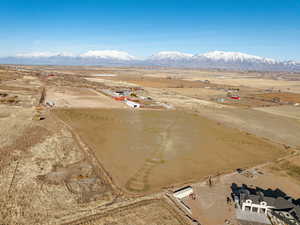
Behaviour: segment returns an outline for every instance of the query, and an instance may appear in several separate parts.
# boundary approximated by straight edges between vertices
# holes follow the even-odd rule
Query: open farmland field
[[[127,83],[134,84],[139,86],[157,88],[196,88],[203,87],[207,86],[207,85],[201,82],[197,82],[193,81],[178,79],[177,77],[173,77],[170,73],[169,77],[157,77],[138,75],[140,76],[134,75],[123,75],[112,77],[102,77],[101,79],[97,78],[86,78],[90,80],[96,81],[98,80],[99,82],[105,80],[109,81],[120,82],[120,80]]]
[[[198,98],[198,97],[201,98],[206,99],[204,98],[210,99],[208,98],[214,97],[220,95],[226,95],[226,92],[224,91],[212,89],[202,88],[169,88],[166,90],[172,92],[186,96]]]
[[[281,99],[280,100],[280,102],[291,103],[300,103],[300,94],[296,93],[283,93],[279,92],[277,93],[270,93],[258,94],[255,96],[258,100],[259,99],[266,101],[271,101],[275,98]]]
[[[94,82],[102,83],[107,86],[114,87],[114,86],[119,87],[117,86],[133,87],[137,87],[137,85],[130,83],[129,83],[122,81],[117,81],[105,79],[97,78],[92,77],[94,78],[85,78],[86,80]]]
[[[288,105],[284,106],[280,106],[270,107],[266,107],[254,108],[257,110],[266,112],[277,115],[285,117],[293,118],[299,121],[300,123],[300,107],[296,107]]]
[[[241,76],[231,76],[233,75],[225,76],[212,76],[204,75],[200,78],[203,79],[207,79],[211,82],[215,84],[236,86],[247,87],[262,89],[272,88],[277,89],[279,89],[283,91],[299,93],[300,89],[300,81],[278,80],[270,79],[255,77],[247,77],[245,78]],[[195,76],[193,77],[186,80],[188,80],[192,81],[193,80],[198,80],[200,77]]]
[[[63,107],[80,108],[84,107],[91,108],[124,108],[124,105],[122,103],[115,101],[108,97],[94,90],[85,88],[72,88],[68,87],[70,88],[57,89],[59,88],[49,88],[47,91],[46,100],[49,101],[55,102],[56,107]]]
[[[295,180],[299,185],[300,181],[300,156],[292,158],[283,160],[282,160],[278,163],[274,165],[272,165],[270,169],[276,173],[284,177],[290,177],[294,178],[294,182]]]
[[[128,192],[137,193],[146,193],[156,191],[164,187],[186,183],[212,175],[230,171],[239,167],[247,167],[273,160],[284,155],[284,150],[280,147],[240,131],[222,126],[217,123],[199,116],[181,111],[137,111],[114,109],[59,109],[54,111],[58,116],[72,126],[73,128],[94,151],[98,159],[110,174],[116,184]]]
[[[95,68],[95,70],[89,71],[90,70],[80,71],[88,76],[92,76],[93,74],[110,73],[117,75],[113,77],[100,77],[107,80],[123,81],[146,87],[159,88],[176,88],[180,87],[187,88],[194,88],[208,86],[198,81],[210,80],[211,85],[218,87],[229,86],[254,88],[255,89],[270,89],[268,88],[289,92],[300,93],[300,87],[299,74],[283,74],[277,73],[248,72],[226,71],[202,70],[176,69],[155,69],[151,70],[140,68],[129,68],[125,69],[117,68],[110,68],[106,70],[103,68]],[[66,72],[70,72],[67,69]]]

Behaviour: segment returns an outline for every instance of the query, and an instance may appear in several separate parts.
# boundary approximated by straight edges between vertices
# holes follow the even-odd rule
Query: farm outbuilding
[[[121,96],[119,97],[112,97],[117,101],[125,101],[126,99],[126,97],[125,96]]]
[[[132,101],[126,100],[125,99],[125,103],[131,107],[134,108],[140,108],[140,104]]]
[[[173,196],[179,199],[185,198],[186,197],[192,194],[193,194],[193,188],[190,186],[188,186],[183,188],[179,190],[178,190],[173,193]]]

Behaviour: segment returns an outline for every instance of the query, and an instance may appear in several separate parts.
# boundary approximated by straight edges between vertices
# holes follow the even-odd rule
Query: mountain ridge
[[[212,69],[210,68],[219,69],[252,70],[281,71],[300,71],[300,63],[292,60],[287,61],[283,61],[237,52],[213,51],[201,54],[191,54],[175,51],[162,51],[154,54],[144,59],[133,56],[126,52],[114,50],[91,50],[84,53],[76,55],[68,52],[44,52],[22,53],[9,57],[4,57],[0,58],[0,63],[5,64],[13,64],[52,65],[90,65],[113,66],[154,66],[177,67],[195,68]]]

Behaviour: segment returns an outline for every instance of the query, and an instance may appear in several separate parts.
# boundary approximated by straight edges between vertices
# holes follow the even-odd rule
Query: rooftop
[[[269,189],[265,190],[258,187],[252,188],[248,187],[247,185],[243,185],[240,187],[233,183],[231,187],[233,195],[238,196],[240,200],[240,202],[243,202],[249,199],[255,204],[259,204],[263,201],[266,202],[268,206],[270,206],[274,207],[274,213],[279,215],[280,214],[284,215],[284,212],[289,212],[294,218],[300,222],[300,207],[297,201],[288,196],[283,192],[279,189],[274,189],[276,190]]]

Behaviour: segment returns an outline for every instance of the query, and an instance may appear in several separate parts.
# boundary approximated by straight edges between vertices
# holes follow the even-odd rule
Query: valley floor
[[[40,67],[22,66],[0,70],[0,180],[0,224],[104,224],[166,225],[193,224],[192,218],[202,224],[210,225],[221,224],[226,219],[234,220],[233,208],[224,204],[224,197],[230,194],[230,184],[235,183],[282,189],[295,198],[299,198],[299,172],[300,126],[299,117],[300,113],[297,75],[291,74],[284,78],[282,74],[276,74],[249,72],[249,74],[227,71],[173,70],[138,68]],[[185,185],[193,185],[198,201],[186,203],[192,205],[191,216],[170,198],[171,192]],[[233,172],[238,168],[251,168],[258,166],[262,173],[252,179]],[[132,108],[116,93],[129,92],[127,98],[142,108]],[[210,175],[213,179],[214,188],[207,187],[207,179]],[[114,75],[97,77],[93,75],[101,73]],[[232,99],[231,94],[238,94],[241,99]],[[219,213],[218,218],[213,215],[217,208]],[[276,75],[282,80],[275,80]]]

